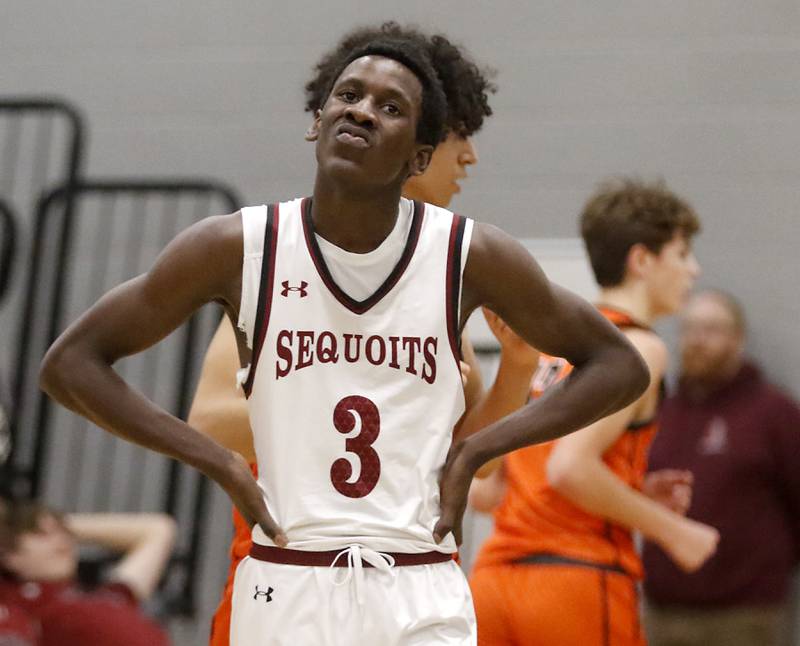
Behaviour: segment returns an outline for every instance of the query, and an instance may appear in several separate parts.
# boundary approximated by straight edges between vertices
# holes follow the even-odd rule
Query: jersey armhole
[[[242,283],[237,326],[240,331],[244,333],[248,349],[252,349],[256,314],[260,283],[264,246],[264,232],[269,208],[265,205],[254,207],[245,207],[241,209],[243,240]]]
[[[642,417],[637,417],[631,420],[625,432],[637,433],[650,427],[657,422],[658,412],[665,396],[666,392],[666,385],[665,383],[666,373],[662,372],[658,381],[657,391],[654,396],[653,406],[653,410],[648,410],[646,415]],[[651,328],[634,321],[627,321],[614,324],[621,332],[632,331],[638,331],[657,339],[663,344],[658,334]]]
[[[461,359],[460,338],[460,316],[462,279],[472,232],[472,221],[459,215],[453,214],[448,246],[446,278],[446,312],[448,336],[452,353],[458,366]]]
[[[249,366],[239,371],[237,375],[237,380],[241,385],[246,397],[250,396],[256,372],[258,361],[266,334],[272,302],[276,249],[277,243],[279,216],[279,205],[270,205],[267,209],[267,213],[264,231],[260,272],[258,284],[258,296],[251,336],[248,334],[248,342],[251,346],[251,362]],[[242,309],[248,308],[252,310],[252,300],[249,304],[245,302],[245,277],[243,274],[243,290]],[[240,311],[240,327],[242,323],[242,316],[248,317],[248,313]],[[250,291],[251,299],[253,290],[251,286]],[[245,263],[248,256],[245,252]],[[243,322],[247,323],[247,317]]]

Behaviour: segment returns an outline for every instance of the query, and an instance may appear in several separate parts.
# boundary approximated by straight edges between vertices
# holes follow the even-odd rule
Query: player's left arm
[[[562,438],[556,442],[547,462],[547,478],[552,487],[582,509],[631,528],[639,529],[641,520],[655,503],[645,492],[634,491],[613,472],[603,460],[605,454],[637,419],[650,418],[655,414],[659,392],[659,385],[666,369],[667,353],[664,343],[652,333],[640,330],[633,330],[627,333],[649,366],[651,375],[651,383],[646,393],[635,402],[615,413],[599,420],[581,431]]]
[[[484,305],[494,311],[527,343],[545,353],[567,359],[575,368],[569,376],[517,412],[454,444],[444,469],[441,488],[442,516],[433,531],[437,541],[454,529],[458,540],[469,487],[473,476],[481,465],[496,457],[525,446],[561,437],[623,408],[641,396],[649,384],[649,372],[640,355],[617,329],[589,303],[568,291],[551,283],[533,258],[519,242],[490,225],[476,222],[464,274],[462,304],[462,323],[477,306]]]
[[[652,332],[639,329],[628,329],[625,334],[646,361],[650,371],[650,385],[645,394],[632,404],[614,414],[599,420],[582,431],[560,439],[555,446],[547,463],[547,473],[551,486],[584,510],[636,530],[651,506],[650,501],[659,504],[683,516],[690,506],[693,477],[690,471],[675,469],[663,469],[645,474],[641,491],[633,491],[603,461],[604,454],[626,431],[633,422],[655,417],[661,393],[661,385],[668,364],[668,352],[662,340]]]
[[[677,489],[677,494],[663,498],[651,496],[630,486],[617,476],[603,461],[604,454],[635,421],[651,418],[655,414],[659,391],[659,385],[665,369],[667,352],[662,342],[654,334],[640,330],[628,331],[629,336],[646,360],[652,375],[651,385],[646,394],[633,404],[605,418],[599,420],[582,431],[560,439],[551,453],[547,465],[547,478],[553,488],[577,506],[592,514],[628,528],[639,530],[644,537],[659,545],[679,567],[688,572],[696,571],[714,552],[719,538],[718,532],[714,528],[683,516],[682,499],[688,501],[687,485],[678,471],[675,479],[665,473],[666,489]]]

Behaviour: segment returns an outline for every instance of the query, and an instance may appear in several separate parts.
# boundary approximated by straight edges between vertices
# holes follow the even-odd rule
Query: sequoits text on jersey
[[[365,338],[362,334],[345,333],[341,334],[330,331],[296,330],[283,329],[276,336],[276,380],[286,377],[292,372],[317,364],[327,364],[368,362],[376,366],[384,365],[395,370],[404,370],[431,385],[436,381],[436,356],[438,345],[438,337],[400,336],[388,336],[372,335]]]

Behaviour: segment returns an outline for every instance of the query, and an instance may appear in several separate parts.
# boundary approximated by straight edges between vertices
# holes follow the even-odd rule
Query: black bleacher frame
[[[69,125],[69,143],[64,152],[64,166],[65,172],[61,179],[60,184],[67,185],[74,183],[82,172],[84,156],[86,145],[86,129],[84,119],[79,109],[61,97],[37,96],[0,96],[0,115],[16,117],[23,117],[31,114],[44,115],[50,114],[64,118]],[[3,168],[12,169],[6,172],[12,172],[16,164],[16,157],[18,142],[13,136],[9,144],[4,146],[0,158]]]
[[[17,249],[17,241],[18,237],[16,216],[10,206],[0,196],[0,306],[5,297],[11,281]]]
[[[53,96],[1,95],[0,100],[0,117],[13,119],[15,135],[5,141],[0,156],[0,166],[11,178],[9,196],[1,196],[10,206],[19,149],[19,124],[23,118],[33,115],[44,118],[54,117],[63,119],[67,125],[68,142],[63,151],[63,171],[56,180],[56,184],[63,187],[69,197],[71,187],[75,184],[82,173],[85,155],[87,132],[83,115],[77,107],[63,98]],[[11,387],[10,433],[12,452],[9,462],[13,466],[13,453],[16,440],[18,413],[26,393],[24,379],[20,377],[19,365],[13,364],[14,377]],[[16,233],[19,246],[24,246],[24,229],[29,217],[33,220],[35,212],[27,214],[24,205],[15,209],[19,225]],[[37,194],[29,196],[31,205],[38,204],[43,194],[51,187],[44,184],[33,188]],[[71,219],[72,201],[68,196],[63,202],[66,220]],[[49,160],[41,153],[36,155],[39,165],[48,164]],[[43,176],[47,174],[45,169],[39,168],[35,174]],[[23,279],[25,289],[29,291],[32,283]],[[50,143],[41,140],[39,144]]]
[[[26,425],[26,431],[33,434],[33,450],[31,464],[14,464],[15,490],[18,495],[37,496],[41,490],[45,452],[50,432],[49,424],[54,403],[38,389],[37,373],[29,367],[39,363],[41,356],[30,356],[49,346],[63,328],[64,284],[71,258],[71,250],[82,198],[89,196],[105,196],[132,195],[136,196],[201,194],[225,204],[230,213],[241,207],[241,199],[233,189],[217,181],[188,179],[172,180],[103,180],[81,181],[54,189],[42,196],[37,209],[30,255],[31,264],[17,341],[16,382],[20,391],[26,391],[32,399],[32,423]],[[180,527],[180,531],[189,533],[188,548],[176,551],[169,570],[180,582],[178,590],[167,591],[168,612],[191,616],[195,607],[195,578],[202,534],[202,522],[206,514],[209,482],[205,477],[197,477],[191,496],[190,527]],[[184,420],[190,407],[193,385],[192,378],[206,349],[208,339],[199,339],[195,323],[197,317],[193,317],[172,334],[185,333],[182,360],[176,371],[179,387],[169,411]],[[37,312],[37,291],[44,282],[41,274],[44,263],[59,268],[48,291],[45,338],[34,339],[33,326],[28,323]],[[192,469],[172,460],[169,466],[168,484],[162,500],[162,510],[178,518],[178,496],[181,483]],[[43,245],[45,231],[54,229],[53,217],[62,219],[55,258],[47,255]],[[66,202],[70,204],[69,210],[63,208]]]

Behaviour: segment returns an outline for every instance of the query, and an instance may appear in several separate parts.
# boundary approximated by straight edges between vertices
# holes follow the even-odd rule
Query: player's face
[[[682,308],[700,272],[700,267],[692,251],[690,243],[681,233],[677,233],[673,238],[662,247],[660,252],[651,259],[645,275],[651,307],[655,317],[673,314]]]
[[[77,560],[74,539],[62,522],[52,515],[41,515],[36,531],[27,532],[19,536],[14,551],[2,557],[4,566],[23,580],[36,581],[58,581],[70,579],[75,575],[77,568]]]
[[[354,61],[344,70],[333,86],[331,93],[309,132],[308,138],[317,141],[316,154],[320,171],[326,175],[367,188],[402,184],[409,176],[423,172],[429,163],[433,147],[418,143],[416,137],[417,125],[421,115],[422,85],[413,72],[399,62],[381,56],[365,56]]]
[[[467,177],[467,166],[476,164],[478,160],[477,150],[471,137],[463,137],[451,131],[445,140],[435,148],[429,165],[423,174],[409,178],[403,189],[403,193],[407,197],[424,201],[438,206],[447,207],[455,194],[460,192],[459,181]]]
[[[700,293],[692,298],[684,311],[681,322],[680,345],[682,361],[681,366],[683,376],[703,380],[714,380],[717,375],[727,374],[732,361],[738,361],[743,348],[744,338],[727,306],[717,296]]]

